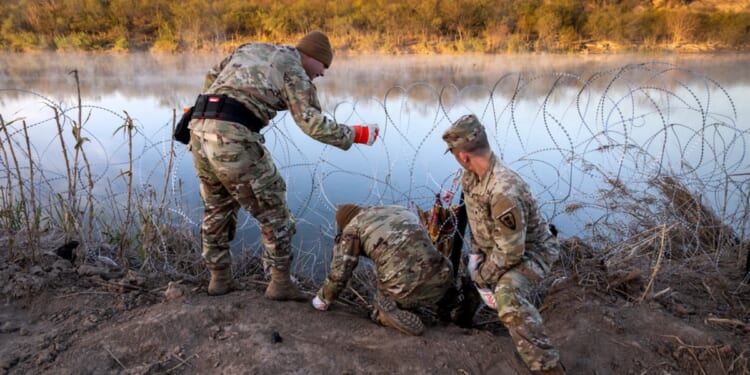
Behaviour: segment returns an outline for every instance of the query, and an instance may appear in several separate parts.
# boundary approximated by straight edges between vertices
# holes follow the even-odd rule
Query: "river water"
[[[742,234],[747,232],[748,151],[750,110],[746,101],[750,85],[750,55],[583,55],[337,56],[326,76],[315,80],[324,112],[344,124],[379,123],[382,137],[371,147],[356,145],[346,152],[315,142],[301,132],[287,113],[281,112],[263,135],[287,183],[289,203],[298,226],[294,249],[303,255],[300,267],[319,267],[329,249],[335,228],[332,211],[338,203],[391,204],[428,208],[437,194],[449,189],[460,168],[450,154],[445,155],[441,134],[450,123],[467,112],[476,114],[486,126],[495,152],[529,181],[547,217],[566,236],[587,236],[599,226],[612,225],[629,214],[617,211],[609,199],[613,185],[623,184],[637,191],[647,191],[651,180],[663,175],[675,176],[701,192],[704,199]],[[0,57],[0,113],[17,148],[25,149],[24,123],[41,175],[34,181],[48,193],[66,189],[66,165],[62,153],[54,113],[60,113],[64,140],[80,115],[87,141],[84,147],[92,167],[96,196],[116,210],[125,194],[122,171],[128,168],[131,150],[121,128],[130,117],[136,128],[132,144],[136,186],[159,191],[166,185],[169,196],[167,210],[177,219],[197,230],[202,211],[192,159],[180,144],[170,154],[170,134],[173,118],[199,94],[206,70],[224,57],[219,55],[83,54],[39,54],[6,54]],[[242,215],[236,248],[259,249],[257,224],[250,215]],[[6,159],[3,173],[13,169]],[[82,111],[77,110],[79,86]],[[173,170],[167,169],[173,154]]]

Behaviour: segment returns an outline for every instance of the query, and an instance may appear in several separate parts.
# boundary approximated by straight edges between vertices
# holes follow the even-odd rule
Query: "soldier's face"
[[[326,69],[323,63],[309,56],[302,54],[301,57],[303,67],[310,79],[313,80],[318,77],[323,77]]]

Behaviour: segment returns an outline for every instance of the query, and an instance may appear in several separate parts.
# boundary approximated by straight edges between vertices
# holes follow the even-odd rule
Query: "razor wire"
[[[341,124],[379,123],[382,134],[372,147],[357,145],[345,151],[315,141],[304,135],[287,112],[281,112],[261,133],[287,185],[287,198],[296,223],[295,270],[315,274],[329,259],[335,229],[334,212],[338,204],[382,205],[393,204],[426,209],[449,188],[460,167],[446,150],[440,135],[463,114],[474,113],[486,127],[494,153],[529,182],[546,217],[567,237],[577,236],[591,242],[618,241],[638,230],[640,222],[658,222],[658,218],[639,218],[633,205],[654,206],[645,211],[659,214],[658,193],[651,183],[665,176],[676,179],[695,192],[742,240],[748,236],[750,179],[747,152],[750,133],[746,119],[739,120],[736,101],[716,79],[671,63],[647,62],[620,66],[585,75],[566,72],[512,73],[462,87],[421,82],[391,87],[381,95],[335,101],[326,114]],[[85,149],[93,164],[94,192],[79,178],[78,194],[93,196],[103,217],[117,218],[124,206],[123,179],[119,178],[128,166],[126,138],[114,131],[130,117],[127,111],[93,105],[63,104],[38,93],[22,89],[0,89],[0,94],[29,95],[40,100],[39,112],[32,116],[22,113],[2,114],[6,130],[0,144],[15,149],[26,184],[33,169],[35,188],[41,196],[65,196],[68,186],[61,162],[60,136],[70,145],[70,131],[79,112],[84,119]],[[155,212],[170,212],[176,225],[186,225],[198,232],[203,208],[189,150],[171,140],[174,109],[148,118],[134,118],[134,174],[137,190],[167,191],[166,205],[148,207]],[[235,247],[260,252],[262,248],[257,221],[243,210],[239,220]],[[6,151],[0,171],[0,178],[7,194],[18,174]],[[25,132],[35,133],[30,152],[26,145]],[[55,129],[57,121],[67,130],[59,135]],[[633,202],[621,202],[625,193]]]

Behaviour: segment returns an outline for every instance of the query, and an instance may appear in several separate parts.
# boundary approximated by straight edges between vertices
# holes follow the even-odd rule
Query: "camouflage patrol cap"
[[[447,146],[446,153],[455,148],[461,150],[473,150],[479,143],[486,143],[486,133],[483,126],[475,115],[471,114],[462,116],[449,127],[443,134],[442,139],[446,142]]]
[[[326,70],[330,66],[333,56],[333,51],[329,39],[323,32],[315,30],[308,33],[300,39],[296,47],[300,51],[309,56],[314,58],[324,64]]]

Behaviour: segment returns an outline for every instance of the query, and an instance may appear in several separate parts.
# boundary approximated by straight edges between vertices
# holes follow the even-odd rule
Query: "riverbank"
[[[515,352],[511,339],[492,311],[484,307],[476,315],[472,329],[437,322],[432,309],[418,311],[427,326],[424,336],[412,337],[378,325],[368,319],[367,292],[352,285],[327,312],[316,311],[309,303],[275,302],[262,297],[267,282],[262,273],[235,273],[238,290],[217,298],[206,295],[207,276],[204,272],[196,278],[180,278],[122,268],[109,261],[69,261],[54,252],[60,241],[42,242],[45,248],[36,262],[24,257],[10,259],[0,245],[0,374],[116,373],[121,374],[203,374],[207,373],[300,374],[338,373],[343,374],[530,374]],[[732,262],[720,261],[717,268],[709,257],[699,256],[662,263],[658,270],[644,267],[640,257],[617,257],[606,260],[575,239],[567,239],[562,259],[542,286],[537,302],[552,340],[560,352],[563,363],[570,374],[747,374],[750,370],[747,310],[750,305],[750,286],[741,283],[741,272]],[[302,287],[311,298],[316,285],[300,281]],[[656,284],[650,285],[656,271],[662,276]]]

